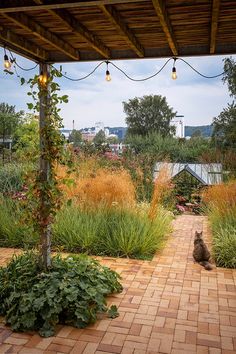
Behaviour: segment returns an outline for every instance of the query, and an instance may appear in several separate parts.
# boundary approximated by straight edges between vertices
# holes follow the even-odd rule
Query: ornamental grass
[[[218,266],[229,268],[236,268],[236,232],[235,234],[236,226],[236,180],[232,180],[227,183],[213,186],[208,188],[203,194],[203,199],[207,206],[207,209],[213,232],[213,249],[215,261]]]

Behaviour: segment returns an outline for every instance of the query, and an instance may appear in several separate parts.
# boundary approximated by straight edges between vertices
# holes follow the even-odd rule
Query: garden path
[[[203,230],[205,240],[209,241],[210,234],[206,217],[202,216],[181,215],[173,222],[174,230],[160,256],[156,255],[151,262],[135,260],[103,258],[102,263],[121,273],[124,289],[122,293],[109,298],[109,303],[118,304],[120,316],[113,320],[106,318],[98,320],[96,324],[85,329],[77,329],[67,326],[58,326],[57,333],[54,337],[42,338],[36,334],[26,334],[12,333],[10,329],[0,325],[0,353],[45,354],[63,353],[76,354],[106,354],[110,353],[137,354],[169,353],[173,354],[196,353],[225,354],[236,353],[236,270],[218,268],[209,272],[193,262],[192,256],[193,242],[195,230]],[[12,255],[15,250],[7,249],[0,249],[0,264],[4,264]]]

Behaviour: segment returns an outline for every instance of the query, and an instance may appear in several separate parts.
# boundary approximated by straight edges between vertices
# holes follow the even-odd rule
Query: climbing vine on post
[[[61,76],[61,71],[42,63],[40,66],[40,75],[36,75],[27,81],[30,86],[30,90],[27,94],[32,97],[34,103],[28,103],[28,108],[33,110],[39,113],[40,143],[40,156],[39,171],[31,189],[32,204],[33,208],[32,213],[35,221],[35,225],[40,235],[40,250],[42,266],[47,269],[51,264],[51,225],[55,215],[60,206],[61,195],[56,177],[56,164],[61,159],[64,143],[64,139],[60,131],[63,126],[61,118],[59,114],[60,110],[57,105],[68,101],[68,95],[59,95],[60,88],[59,84],[54,81],[54,79]],[[26,82],[24,78],[20,78],[22,86]]]

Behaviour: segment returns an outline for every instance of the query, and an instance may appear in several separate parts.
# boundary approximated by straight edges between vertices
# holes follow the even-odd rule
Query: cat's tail
[[[207,261],[202,261],[198,263],[203,266],[206,270],[210,270],[209,271],[213,269],[213,266]]]

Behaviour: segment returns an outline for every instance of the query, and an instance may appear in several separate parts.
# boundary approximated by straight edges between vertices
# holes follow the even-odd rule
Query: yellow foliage
[[[61,184],[61,188],[65,194],[67,199],[74,199],[78,202],[83,204],[86,206],[96,206],[101,203],[103,203],[108,206],[116,204],[119,206],[125,206],[127,207],[135,205],[135,188],[128,172],[122,169],[112,171],[105,168],[96,170],[91,169],[89,174],[84,169],[82,174],[81,166],[79,166],[79,173],[73,173],[68,177],[74,182],[70,184]],[[58,179],[62,181],[66,178],[66,174],[65,169],[60,165],[57,172]]]
[[[172,188],[171,182],[170,173],[167,167],[163,165],[163,167],[160,171],[155,181],[153,196],[151,202],[149,212],[149,217],[152,221],[156,216],[156,214],[159,206],[160,206],[163,199],[167,194],[169,194]]]
[[[203,193],[203,201],[211,207],[218,210],[221,214],[224,214],[232,208],[236,207],[236,180],[223,184],[215,185],[207,188]]]

